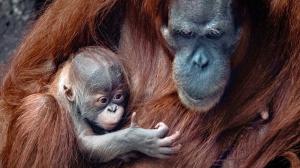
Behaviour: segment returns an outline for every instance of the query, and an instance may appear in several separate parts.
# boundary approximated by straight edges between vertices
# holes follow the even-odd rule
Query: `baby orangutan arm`
[[[99,158],[101,162],[107,162],[120,156],[128,153],[133,151],[137,151],[145,154],[152,157],[161,158],[168,158],[174,154],[178,153],[181,147],[180,143],[174,147],[173,145],[178,139],[180,135],[178,131],[170,136],[166,136],[169,130],[167,126],[163,123],[158,123],[155,129],[145,129],[138,126],[135,120],[135,112],[132,116],[131,126],[128,128],[114,132],[101,135],[87,135],[84,130],[79,136],[79,142],[80,146],[83,151],[88,153],[92,158]]]

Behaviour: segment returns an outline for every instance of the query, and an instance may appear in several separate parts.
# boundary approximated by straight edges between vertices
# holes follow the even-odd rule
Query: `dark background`
[[[0,64],[5,64],[8,60],[9,56],[13,54],[14,50],[18,45],[22,39],[25,33],[29,28],[33,21],[36,19],[45,3],[44,0],[0,0]]]
[[[35,21],[45,8],[52,0],[0,0],[0,83],[2,80],[4,75],[8,68],[7,67],[11,57],[13,55],[16,48],[19,45],[27,31],[29,30],[31,25]]]

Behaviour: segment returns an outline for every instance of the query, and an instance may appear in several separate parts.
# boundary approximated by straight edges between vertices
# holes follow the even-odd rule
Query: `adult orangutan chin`
[[[189,0],[139,0],[89,0],[55,0],[36,23],[21,45],[6,76],[2,90],[2,111],[11,116],[6,145],[2,154],[3,167],[68,167],[94,165],[81,158],[69,118],[66,113],[22,114],[18,109],[22,103],[22,99],[31,94],[45,92],[45,86],[50,83],[59,66],[74,52],[81,47],[98,44],[118,51],[129,70],[132,91],[131,110],[136,111],[142,127],[151,127],[159,121],[163,121],[173,130],[181,130],[183,147],[180,154],[167,160],[154,160],[147,157],[140,158],[124,167],[251,167],[259,168],[264,167],[271,161],[280,156],[286,157],[294,168],[300,166],[298,157],[300,137],[300,55],[300,45],[298,41],[300,34],[300,1],[296,0]],[[119,166],[119,164],[112,163],[107,166]]]

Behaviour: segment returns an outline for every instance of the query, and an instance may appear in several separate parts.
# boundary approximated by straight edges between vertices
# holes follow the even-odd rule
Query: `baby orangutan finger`
[[[159,140],[159,142],[158,142],[160,146],[170,146],[180,137],[180,133],[181,132],[177,131],[175,133],[170,136],[164,138]]]
[[[158,135],[156,135],[160,138],[163,138],[164,137],[168,134],[169,130],[168,126],[167,126],[165,123],[161,122],[159,123],[154,127],[158,129],[157,130]]]
[[[161,147],[159,150],[160,153],[163,154],[168,155],[177,154],[181,148],[183,146],[180,144],[177,145],[172,147]]]

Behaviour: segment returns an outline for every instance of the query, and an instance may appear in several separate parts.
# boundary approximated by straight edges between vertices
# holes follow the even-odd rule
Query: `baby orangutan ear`
[[[65,95],[70,102],[73,102],[75,99],[75,95],[71,87],[72,86],[65,85],[63,86]]]

